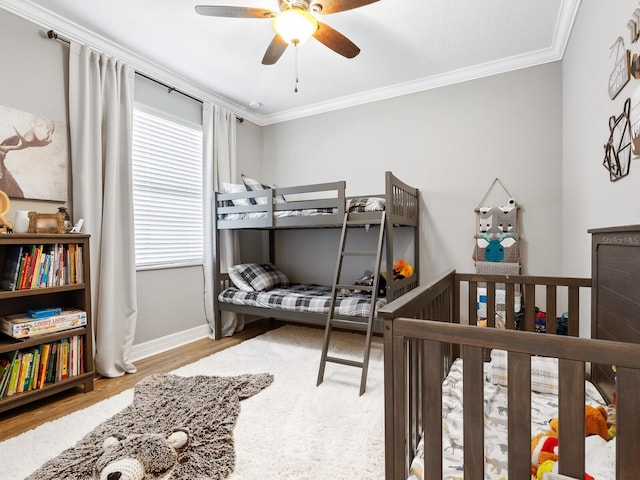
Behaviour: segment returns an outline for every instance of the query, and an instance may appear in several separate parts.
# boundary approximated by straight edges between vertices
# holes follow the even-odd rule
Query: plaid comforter
[[[220,302],[233,304],[303,312],[328,313],[331,297],[331,287],[312,284],[295,284],[285,288],[277,288],[264,292],[249,292],[240,290],[236,288],[229,288],[221,292],[218,297]],[[366,292],[361,293],[339,294],[336,300],[336,315],[367,317],[370,311],[371,303],[371,296]],[[376,310],[386,303],[385,298],[378,298],[376,305]]]

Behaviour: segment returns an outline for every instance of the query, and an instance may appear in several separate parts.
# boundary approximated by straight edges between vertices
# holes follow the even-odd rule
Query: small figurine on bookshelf
[[[69,231],[69,233],[81,233],[82,226],[83,226],[84,221],[82,218],[78,220],[78,221]]]

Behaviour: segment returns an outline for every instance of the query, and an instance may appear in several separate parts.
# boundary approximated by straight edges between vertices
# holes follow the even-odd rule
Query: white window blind
[[[164,116],[144,110],[138,106],[134,107],[132,165],[136,261],[136,265],[139,269],[203,264],[203,234],[202,129],[181,123]]]

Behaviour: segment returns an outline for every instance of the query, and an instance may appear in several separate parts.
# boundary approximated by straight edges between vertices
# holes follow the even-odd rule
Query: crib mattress
[[[223,303],[302,312],[328,313],[331,299],[331,291],[332,287],[314,284],[295,284],[285,288],[276,288],[272,290],[263,292],[249,292],[240,290],[234,287],[226,289],[219,294],[218,300]],[[371,309],[371,296],[367,291],[358,293],[339,294],[336,300],[335,312],[339,315],[357,317],[368,317]],[[386,299],[378,298],[376,304],[376,310],[386,304]]]
[[[463,479],[463,469],[462,359],[457,359],[452,366],[449,374],[443,383],[443,480]],[[507,388],[487,381],[484,385],[485,414],[485,479],[490,480],[508,478],[507,433]],[[615,480],[615,439],[605,443],[605,446],[587,454],[586,471],[599,480]],[[558,416],[558,402],[556,394],[532,392],[531,398],[532,406],[532,434],[540,433],[548,430],[548,420]],[[408,480],[423,480],[424,450],[423,440],[421,439],[416,456],[413,460]],[[593,384],[586,382],[586,403],[593,405],[606,405],[604,400]],[[485,363],[486,377],[488,379],[490,364]]]

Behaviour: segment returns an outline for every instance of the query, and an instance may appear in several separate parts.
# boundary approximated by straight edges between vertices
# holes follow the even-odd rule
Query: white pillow
[[[234,184],[223,182],[222,185],[225,193],[246,193],[247,191],[246,187],[242,184]],[[249,198],[240,198],[236,199],[231,200],[235,206],[248,206],[252,205],[252,204]]]
[[[531,390],[540,393],[545,393],[558,394],[558,362],[557,358],[531,356]],[[491,360],[488,378],[491,383],[504,386],[508,386],[508,357],[506,351],[493,349],[491,353]]]

